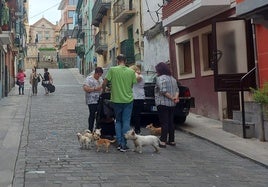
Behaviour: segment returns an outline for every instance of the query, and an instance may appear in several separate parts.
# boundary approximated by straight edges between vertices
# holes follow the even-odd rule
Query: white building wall
[[[168,38],[161,33],[159,33],[159,34],[149,40],[148,41],[145,35],[144,38],[144,60],[142,69],[146,71],[148,70],[151,71],[155,71],[155,65],[159,63],[160,62],[165,62],[169,61],[169,47]],[[148,31],[149,30],[155,26],[157,22],[161,22],[162,14],[162,9],[158,6],[163,4],[163,0],[153,0],[155,1],[148,0],[144,0],[143,3],[143,20],[144,32]]]
[[[160,62],[165,62],[169,60],[169,47],[168,40],[163,34],[159,34],[151,40],[149,42],[146,38],[145,36],[144,41],[144,65],[143,69],[147,71],[148,70],[153,71],[155,70],[154,66]]]

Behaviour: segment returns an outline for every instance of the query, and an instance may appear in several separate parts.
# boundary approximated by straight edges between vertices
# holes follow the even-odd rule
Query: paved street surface
[[[26,95],[18,96],[17,87],[9,97],[16,106],[21,107],[22,111],[15,111],[1,110],[1,106],[9,105],[5,99],[1,101],[0,108],[1,126],[1,156],[1,168],[6,159],[8,166],[3,167],[0,186],[11,186],[6,179],[11,178],[12,172],[6,168],[14,165],[15,169],[13,183],[13,187],[118,187],[164,187],[237,187],[267,187],[268,181],[268,171],[266,167],[251,160],[233,153],[208,141],[178,130],[176,132],[177,147],[169,146],[165,149],[161,148],[160,153],[154,153],[152,147],[144,147],[142,155],[129,150],[125,153],[118,152],[115,145],[111,145],[109,153],[102,151],[96,152],[94,145],[91,150],[81,150],[75,134],[87,128],[88,109],[84,101],[84,93],[81,86],[84,78],[78,74],[76,69],[62,69],[60,70],[49,70],[52,74],[56,88],[55,93],[45,97],[43,88],[39,85],[38,96],[30,96],[30,88],[27,82],[26,87]],[[9,138],[4,137],[2,124],[14,125],[14,129],[7,132]],[[20,141],[19,154],[8,146],[13,146]],[[21,137],[12,137],[12,131],[21,132]],[[5,118],[7,113],[12,113],[11,118]],[[16,154],[16,165],[11,161]],[[129,147],[133,148],[132,142],[128,142]],[[142,134],[148,134],[145,128]]]

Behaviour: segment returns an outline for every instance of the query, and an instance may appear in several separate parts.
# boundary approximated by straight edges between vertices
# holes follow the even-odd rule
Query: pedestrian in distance
[[[49,95],[48,85],[51,84],[53,84],[53,79],[51,75],[48,71],[48,68],[44,68],[44,73],[43,77],[42,84],[45,90],[45,95]]]
[[[137,81],[135,73],[133,70],[126,66],[126,57],[121,54],[117,56],[117,66],[111,67],[108,71],[103,83],[103,90],[105,90],[109,81],[111,84],[111,100],[115,115],[116,124],[115,125],[116,138],[118,145],[117,149],[122,152],[126,152],[127,148],[127,141],[124,136],[130,129],[130,123],[133,105],[133,96],[132,87]]]
[[[140,134],[141,132],[140,128],[141,126],[141,117],[140,113],[141,113],[143,109],[145,96],[144,85],[145,84],[143,76],[142,76],[140,68],[136,65],[133,65],[129,67],[134,70],[136,75],[137,83],[133,85],[133,89],[132,87],[134,99],[133,103],[132,118],[131,117],[132,126],[134,126],[134,130],[136,134]]]
[[[32,67],[32,73],[30,75],[30,81],[29,81],[32,86],[32,93],[33,97],[35,95],[37,95],[37,90],[38,84],[40,81],[40,77],[38,73],[37,75],[36,68],[35,66],[33,69]]]
[[[159,117],[159,121],[162,129],[161,130],[160,142],[159,146],[165,149],[167,143],[169,145],[175,146],[175,126],[173,121],[175,108],[176,105],[179,101],[179,90],[178,88],[176,79],[172,76],[169,67],[166,63],[162,62],[159,62],[155,67],[157,73],[155,91],[155,103],[157,107]]]
[[[16,83],[19,87],[19,95],[24,95],[24,83],[26,75],[27,74],[25,74],[23,69],[19,69],[17,75],[16,74],[17,81]]]
[[[103,73],[103,69],[100,67],[96,67],[93,75],[91,75],[87,76],[85,81],[83,85],[83,90],[85,91],[86,103],[88,106],[89,111],[88,124],[88,129],[92,132],[93,132],[95,119],[98,106],[98,102],[100,95],[102,92],[102,90],[103,78],[101,77]]]

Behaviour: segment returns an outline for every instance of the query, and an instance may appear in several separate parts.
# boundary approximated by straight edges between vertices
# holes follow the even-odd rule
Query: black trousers
[[[171,107],[162,105],[156,106],[159,113],[159,121],[162,129],[161,130],[161,134],[160,141],[163,142],[174,142],[175,140],[175,126],[173,121],[174,115],[174,113],[175,107]]]
[[[132,115],[132,119],[131,121],[136,133],[139,133],[140,132],[141,122],[141,116],[140,114],[143,110],[144,104],[144,100],[140,99],[135,99],[137,100],[134,100],[133,104]]]
[[[88,122],[88,129],[92,132],[93,132],[94,124],[96,116],[97,108],[98,104],[88,104],[89,113]]]

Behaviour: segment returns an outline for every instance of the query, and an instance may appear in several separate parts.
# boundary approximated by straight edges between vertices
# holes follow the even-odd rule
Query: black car
[[[155,105],[154,91],[155,85],[156,72],[151,71],[142,72],[142,73],[145,83],[144,89],[145,91],[145,97],[144,106],[141,114],[142,116],[141,125],[144,126],[150,123],[154,123],[155,125],[159,125],[158,114],[157,108]],[[174,117],[174,123],[177,124],[183,124],[185,121],[189,113],[191,107],[194,107],[194,98],[192,97],[191,96],[189,88],[185,86],[182,86],[178,81],[178,86],[180,93],[179,92],[179,97],[180,101],[179,102],[176,106]],[[104,97],[102,97],[106,100],[109,100],[110,94],[106,93]],[[106,75],[109,68],[104,68],[103,78]],[[95,72],[91,72],[92,75]]]
[[[142,73],[145,81],[144,91],[145,89],[145,98],[144,107],[142,113],[141,113],[144,118],[144,123],[151,123],[149,122],[157,123],[158,121],[158,115],[157,117],[158,112],[156,107],[155,104],[154,93],[155,81],[156,73],[154,72],[147,71]],[[178,86],[180,93],[179,92],[179,97],[180,101],[179,102],[176,106],[174,117],[174,123],[177,124],[183,124],[185,121],[189,113],[191,107],[194,107],[194,98],[192,97],[191,96],[189,88],[185,86],[182,86],[178,81]]]

